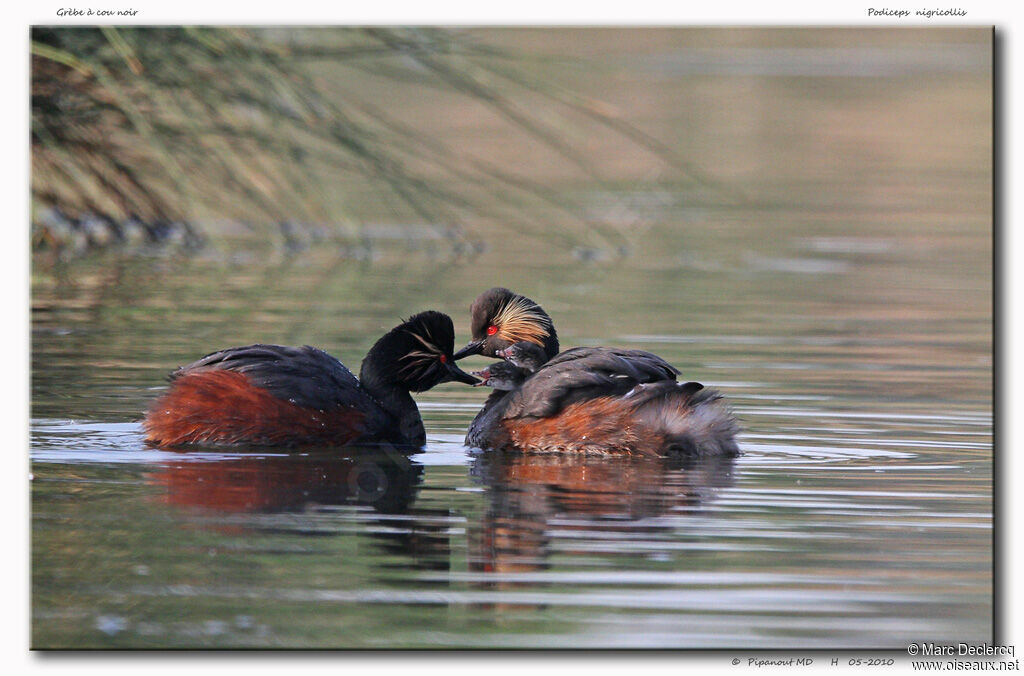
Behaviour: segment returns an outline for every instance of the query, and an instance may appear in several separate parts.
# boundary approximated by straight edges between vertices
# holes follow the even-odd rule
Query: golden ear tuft
[[[543,347],[545,338],[550,335],[551,321],[536,304],[523,297],[515,297],[507,302],[493,318],[492,324],[497,327],[499,337],[512,343],[526,341]]]

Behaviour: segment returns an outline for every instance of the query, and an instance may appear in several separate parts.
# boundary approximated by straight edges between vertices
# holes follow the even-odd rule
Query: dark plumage
[[[340,404],[353,405],[359,403],[361,390],[357,379],[339,360],[319,349],[309,346],[295,347],[257,344],[217,351],[175,371],[169,377],[171,383],[184,376],[217,370],[232,371],[246,375],[253,386],[264,389],[279,398],[303,407],[318,409]]]
[[[369,381],[386,385],[396,385],[414,392],[422,392],[450,379],[453,374],[460,374],[470,385],[476,381],[456,367],[452,352],[454,345],[454,328],[451,318],[441,312],[427,311],[416,315],[387,333],[377,341],[364,361],[360,373],[360,380],[365,384]],[[371,355],[389,355],[388,359],[371,359]]]
[[[217,351],[171,373],[169,390],[152,404],[143,421],[148,442],[163,447],[189,445],[232,446],[244,445],[267,446],[329,445],[382,441],[420,446],[426,438],[417,407],[409,393],[422,391],[452,379],[472,384],[477,380],[456,367],[453,359],[454,331],[450,317],[430,310],[414,316],[379,339],[363,361],[359,380],[338,360],[317,348],[253,345]]]
[[[623,395],[639,384],[665,380],[675,381],[677,370],[659,357],[648,352],[595,347],[580,347],[567,350],[545,364],[517,390],[507,406],[507,413],[515,416],[546,417],[553,415],[573,403],[600,396]]]

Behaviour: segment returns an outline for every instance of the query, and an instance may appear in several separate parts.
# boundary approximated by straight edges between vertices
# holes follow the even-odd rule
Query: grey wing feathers
[[[678,370],[657,356],[644,351],[603,348],[573,348],[555,357],[529,378],[513,396],[504,412],[504,417],[545,417],[553,415],[572,403],[600,396],[625,394],[639,384],[662,381],[675,381]]]
[[[243,347],[231,348],[212,353],[172,373],[172,380],[188,373],[211,370],[228,370],[243,373],[257,386],[265,389],[275,396],[305,407],[323,409],[344,405],[361,408],[367,397],[361,390],[358,380],[340,361],[319,349],[309,346],[295,347],[257,344]]]
[[[674,380],[679,371],[659,356],[645,351],[597,347],[593,348],[579,347],[563,352],[548,362],[545,367],[560,364],[574,364],[573,368],[584,368],[628,375],[632,377],[646,378],[638,382],[647,382],[666,379]]]

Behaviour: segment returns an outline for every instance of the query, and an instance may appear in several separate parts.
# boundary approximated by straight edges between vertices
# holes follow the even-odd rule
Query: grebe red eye
[[[492,325],[487,328],[486,332],[488,336],[494,335],[497,331],[497,327],[493,325]]]
[[[447,356],[443,354],[441,354],[439,358],[439,359],[442,364],[446,364],[448,360]]]

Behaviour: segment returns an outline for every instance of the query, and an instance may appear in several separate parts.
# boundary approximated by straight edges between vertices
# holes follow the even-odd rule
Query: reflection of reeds
[[[601,180],[595,164],[561,135],[556,124],[579,118],[595,120],[699,184],[712,185],[667,148],[592,103],[518,72],[514,57],[469,41],[463,34],[438,29],[350,28],[295,30],[179,27],[35,27],[32,32],[33,237],[36,245],[54,241],[59,224],[125,238],[130,223],[152,238],[171,231],[198,242],[195,224],[216,218],[279,231],[285,241],[299,236],[300,224],[333,224],[327,231],[358,234],[360,219],[346,206],[353,201],[339,185],[345,180],[366,180],[397,217],[427,222],[458,248],[477,236],[462,225],[471,218],[501,222],[511,212],[528,210],[530,226],[550,237],[578,242],[583,231],[607,244],[621,246],[622,233],[595,220],[544,184],[467,156],[401,122],[365,98],[328,96],[315,74],[317,65],[346,66],[377,80],[397,84],[409,81],[435,86],[482,104],[519,132],[557,154],[591,180]],[[516,99],[530,94],[549,102],[550,110],[537,110]]]

